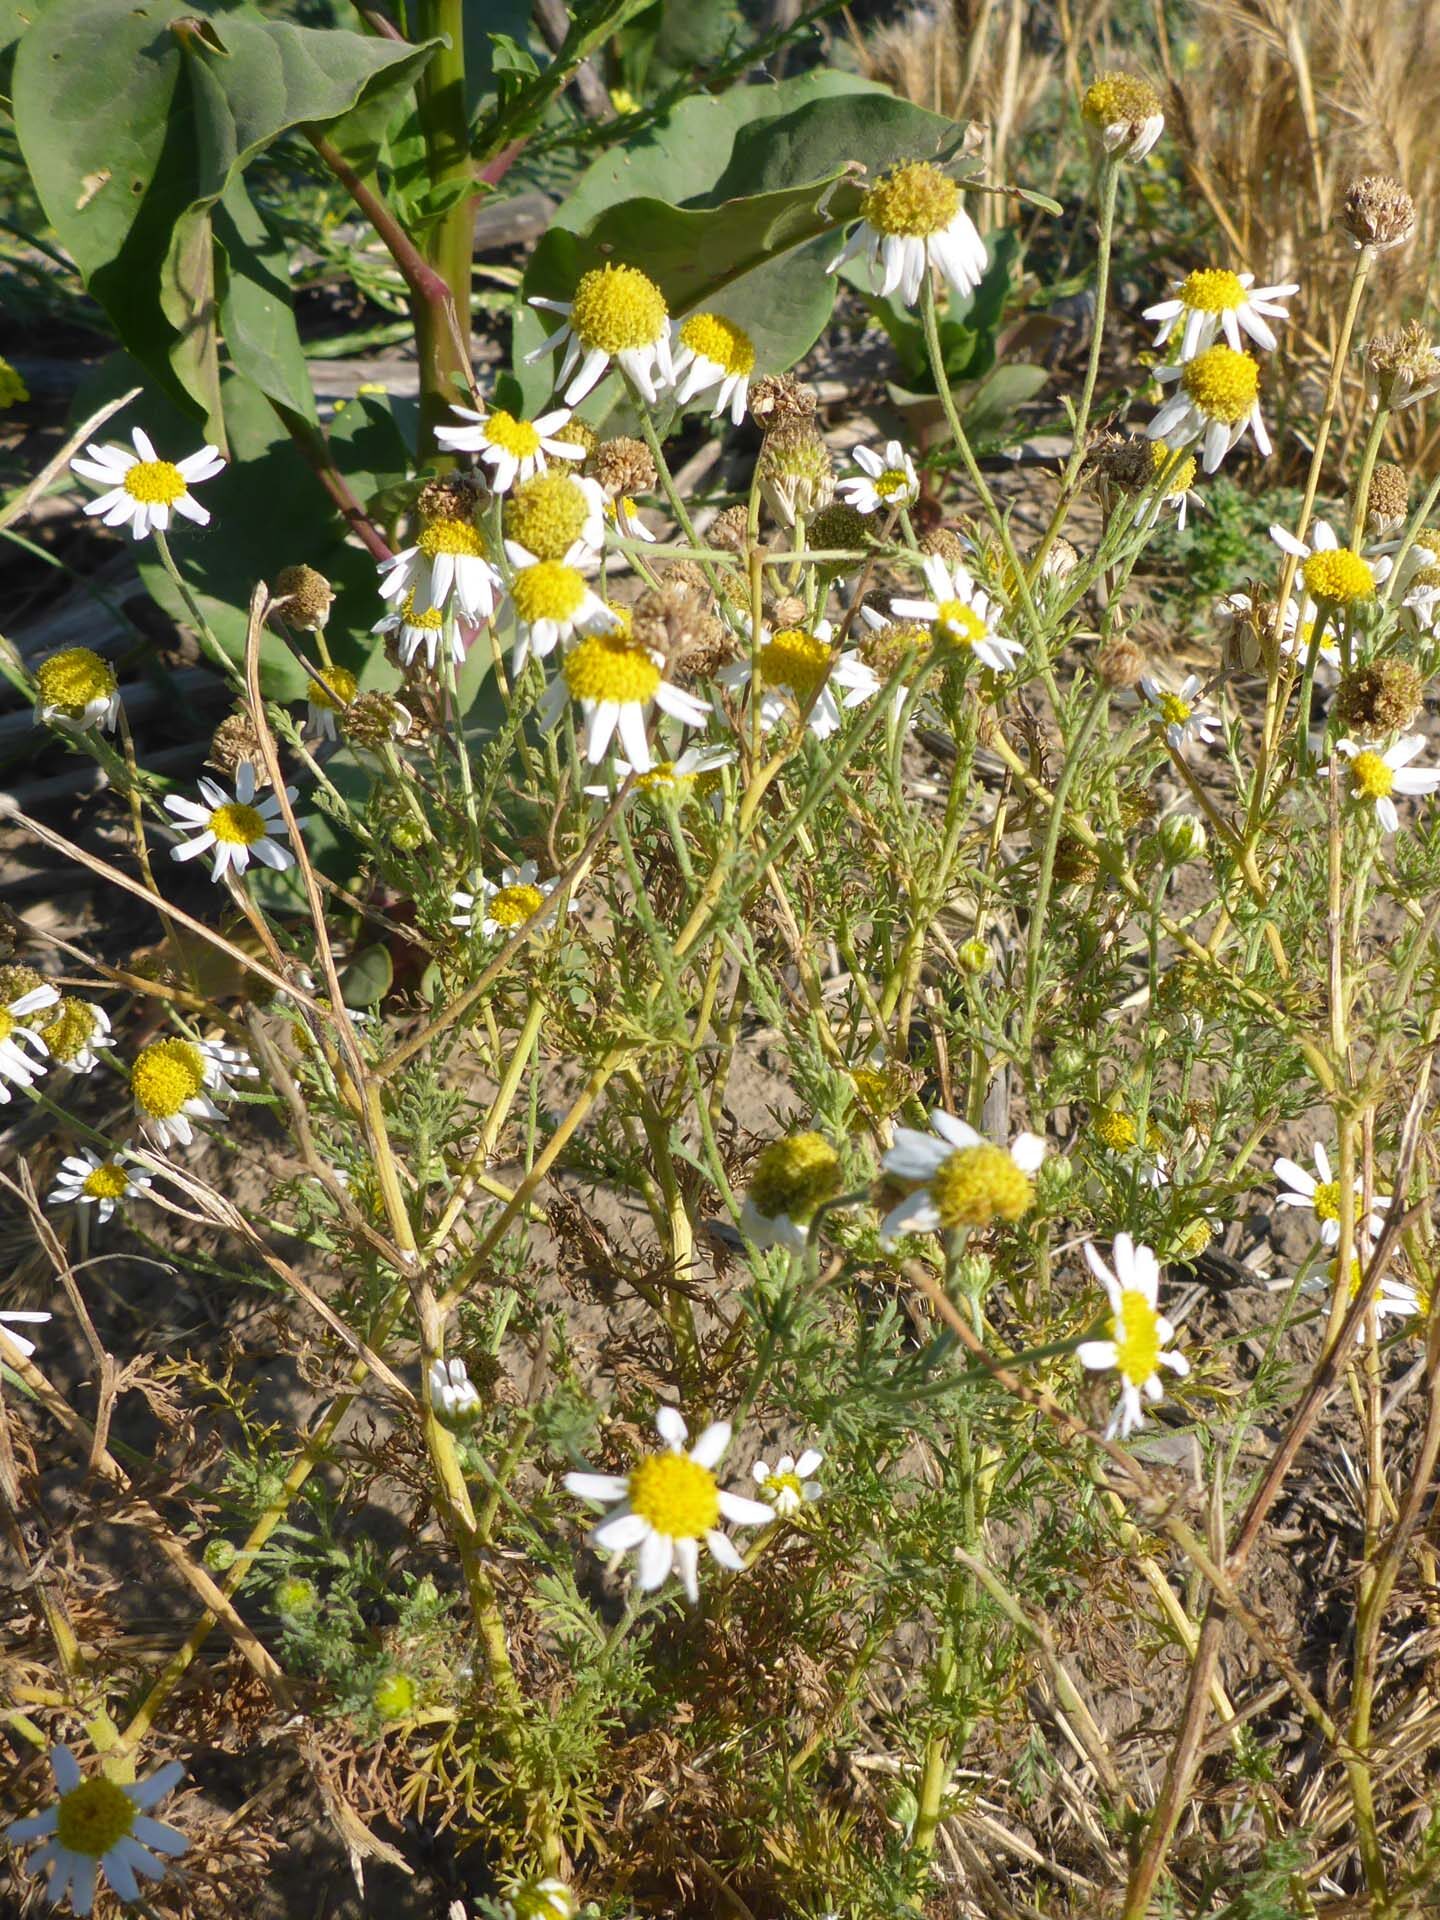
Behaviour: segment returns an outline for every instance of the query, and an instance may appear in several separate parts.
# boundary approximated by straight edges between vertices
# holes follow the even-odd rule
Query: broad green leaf
[[[247,194],[241,177],[233,178],[214,213],[214,232],[221,263],[220,319],[233,365],[267,396],[313,423],[317,420],[314,397],[290,297],[285,250],[275,242]]]
[[[344,1004],[348,1007],[364,1009],[378,1006],[390,989],[394,978],[393,961],[387,948],[378,944],[371,944],[359,950],[349,962],[340,977]]]

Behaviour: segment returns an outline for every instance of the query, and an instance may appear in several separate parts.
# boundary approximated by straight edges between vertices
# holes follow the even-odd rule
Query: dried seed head
[[[1334,701],[1335,715],[1346,727],[1365,736],[1376,737],[1408,728],[1420,710],[1423,687],[1422,677],[1412,664],[1394,655],[1357,668],[1341,677]]]
[[[410,710],[388,693],[375,690],[358,694],[345,709],[341,725],[346,738],[361,747],[377,748],[386,741],[407,736],[415,723]]]
[[[1131,494],[1142,492],[1152,484],[1155,474],[1152,444],[1146,437],[1106,434],[1097,439],[1091,450],[1091,457],[1095,470],[1113,487],[1122,493]]]
[[[258,735],[249,711],[238,709],[221,722],[213,735],[208,763],[232,779],[240,764],[247,761],[254,766],[257,780],[261,785],[269,782],[263,763]]]
[[[920,537],[919,546],[923,554],[941,557],[949,566],[965,563],[968,557],[964,540],[956,530],[943,524],[931,529]]]
[[[752,417],[767,433],[786,423],[808,421],[816,410],[817,398],[814,390],[804,385],[789,373],[764,376],[750,384],[749,391],[749,410]]]
[[[1247,591],[1224,595],[1216,601],[1214,610],[1221,637],[1222,663],[1227,671],[1253,671],[1264,658],[1266,637],[1275,632],[1279,612],[1277,603],[1261,593],[1257,583],[1251,582]]]
[[[42,975],[36,970],[26,965],[12,962],[0,966],[0,1007],[5,1007],[44,984]]]
[[[1367,385],[1380,404],[1395,410],[1419,401],[1440,388],[1440,354],[1423,325],[1412,320],[1396,330],[1379,334],[1371,340],[1367,353]]]
[[[900,621],[877,628],[862,626],[857,651],[863,660],[882,681],[888,681],[901,667],[907,654],[913,650],[915,664],[928,655],[932,646],[932,634],[930,628],[914,622]]]
[[[600,442],[593,456],[593,472],[609,496],[628,498],[653,491],[658,481],[657,469],[649,449],[642,440],[622,436]]]
[[[335,597],[334,589],[324,575],[306,564],[284,567],[277,575],[272,592],[272,599],[279,604],[276,609],[290,626],[303,630],[312,631],[323,629],[328,619]]]
[[[775,599],[770,606],[767,617],[776,629],[804,628],[808,619],[808,608],[804,599],[794,595],[783,595]]]
[[[1158,802],[1153,792],[1144,786],[1133,785],[1118,788],[1116,794],[1117,809],[1122,829],[1128,832],[1149,822],[1157,811]]]
[[[865,550],[874,544],[874,536],[867,517],[844,502],[836,501],[812,517],[807,529],[809,546],[818,551],[841,550]]]
[[[652,569],[659,584],[688,587],[695,594],[709,598],[710,584],[703,569],[697,561],[682,558]]]
[[[631,635],[635,644],[672,660],[687,653],[711,621],[700,595],[682,581],[669,580],[640,594],[631,610]]]
[[[708,531],[707,537],[709,545],[718,550],[737,554],[745,551],[748,534],[748,511],[744,505],[735,505],[722,510],[717,514]]]
[[[484,497],[484,490],[480,483],[469,475],[457,473],[428,481],[421,489],[417,501],[417,510],[424,520],[448,519],[470,521]]]
[[[1382,251],[1401,245],[1413,235],[1417,221],[1413,199],[1398,181],[1388,175],[1372,174],[1355,179],[1347,189],[1340,222],[1358,247],[1369,247]]]
[[[1408,516],[1409,500],[1409,476],[1405,468],[1391,462],[1378,462],[1372,474],[1366,506],[1365,524],[1367,533],[1376,538],[1383,538],[1403,524]]]
[[[1110,687],[1121,690],[1132,688],[1140,681],[1145,669],[1145,656],[1140,647],[1131,639],[1122,637],[1108,643],[1096,659],[1096,670],[1100,678]]]
[[[766,436],[757,463],[761,491],[774,516],[790,527],[797,518],[807,518],[830,504],[834,496],[833,461],[822,436],[807,421],[795,419],[778,426]]]
[[[1073,574],[1080,564],[1080,554],[1073,544],[1062,536],[1057,536],[1053,541],[1041,568],[1041,577],[1063,582]]]
[[[1062,833],[1056,851],[1054,873],[1056,882],[1063,886],[1092,882],[1100,873],[1099,855],[1076,836],[1069,833]]]

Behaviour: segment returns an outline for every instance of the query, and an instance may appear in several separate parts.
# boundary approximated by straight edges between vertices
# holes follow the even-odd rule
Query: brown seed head
[[[873,544],[874,536],[867,517],[846,503],[836,500],[821,510],[810,520],[807,530],[808,544],[817,551],[842,550],[865,550]]]
[[[960,534],[950,526],[940,525],[931,529],[921,536],[919,543],[920,551],[928,555],[941,557],[948,565],[964,564],[967,556],[965,544]]]
[[[817,398],[814,390],[804,385],[789,373],[764,376],[750,384],[748,398],[750,416],[767,432],[788,422],[809,420],[816,410]]]
[[[362,747],[377,748],[386,741],[408,735],[414,723],[410,711],[390,694],[379,690],[359,693],[346,707],[340,725],[347,739]]]
[[[1140,647],[1128,637],[1122,637],[1109,642],[1096,659],[1096,672],[1109,687],[1122,690],[1132,688],[1140,681],[1145,669],[1145,656]]]
[[[1342,676],[1335,697],[1334,708],[1337,718],[1350,729],[1365,736],[1376,737],[1408,728],[1420,710],[1423,687],[1421,676],[1412,664],[1394,655],[1357,668]]]
[[[1372,474],[1366,507],[1366,530],[1375,537],[1382,538],[1403,523],[1408,516],[1410,485],[1407,470],[1393,462],[1378,462]]]
[[[208,763],[232,779],[240,764],[246,760],[254,766],[258,784],[268,784],[268,776],[265,772],[258,735],[249,711],[238,709],[221,722],[213,735]]]
[[[1409,321],[1396,330],[1380,333],[1371,340],[1367,352],[1367,372],[1369,384],[1381,404],[1397,409],[1426,397],[1440,386],[1440,356],[1426,328],[1418,321]]]
[[[747,544],[748,524],[748,509],[743,505],[736,505],[721,510],[712,522],[707,535],[708,544],[718,550],[737,554],[743,552]]]
[[[1413,235],[1417,221],[1413,199],[1398,181],[1388,175],[1372,174],[1355,179],[1347,189],[1340,222],[1357,245],[1383,251],[1401,245]]]
[[[657,469],[649,449],[642,440],[623,436],[600,442],[593,456],[593,472],[609,496],[628,498],[653,491],[658,481]]]
[[[334,589],[324,575],[306,564],[284,567],[276,577],[272,591],[272,599],[280,604],[276,609],[289,625],[302,630],[313,631],[323,629],[328,619],[335,597]]]
[[[466,474],[456,473],[428,481],[421,489],[417,501],[417,509],[424,520],[445,519],[470,520],[484,497],[484,489],[478,480]]]
[[[1098,438],[1091,448],[1091,459],[1094,468],[1114,489],[1127,494],[1143,492],[1154,481],[1155,471],[1152,444],[1146,437],[1105,434]]]

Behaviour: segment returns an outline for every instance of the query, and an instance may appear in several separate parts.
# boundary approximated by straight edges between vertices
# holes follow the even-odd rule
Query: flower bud
[[[372,1694],[372,1703],[377,1713],[387,1720],[399,1720],[408,1717],[415,1709],[416,1691],[413,1681],[402,1672],[396,1671],[384,1677],[376,1684]]]
[[[301,1576],[292,1575],[281,1580],[274,1589],[274,1603],[276,1611],[283,1617],[298,1620],[313,1614],[319,1606],[320,1596],[313,1582]]]
[[[1186,812],[1170,814],[1160,824],[1157,836],[1163,859],[1169,866],[1178,866],[1190,860],[1202,858],[1206,849],[1207,839],[1205,827],[1198,815]]]
[[[225,1574],[237,1559],[237,1550],[233,1543],[218,1535],[207,1542],[202,1555],[203,1564],[208,1571],[214,1574]]]
[[[990,949],[984,938],[972,937],[961,944],[957,950],[957,957],[964,972],[972,976],[978,976],[989,970],[992,960]]]

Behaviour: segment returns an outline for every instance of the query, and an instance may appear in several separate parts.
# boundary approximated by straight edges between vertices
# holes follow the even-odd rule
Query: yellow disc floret
[[[1388,798],[1394,790],[1394,772],[1381,755],[1370,749],[1356,754],[1350,764],[1350,773],[1355,796],[1373,800]]]
[[[669,311],[660,289],[643,273],[629,265],[609,264],[583,273],[576,288],[570,316],[571,328],[583,347],[612,355],[653,345],[664,336]]]
[[[251,847],[266,837],[266,823],[264,817],[255,806],[233,801],[213,810],[206,825],[221,844]]]
[[[118,1200],[125,1197],[129,1189],[129,1179],[124,1169],[116,1163],[104,1163],[92,1170],[82,1184],[82,1192],[92,1200]]]
[[[1134,1147],[1138,1138],[1138,1130],[1134,1119],[1119,1108],[1105,1108],[1095,1115],[1092,1125],[1094,1136],[1101,1144],[1112,1152],[1123,1153]]]
[[[702,1465],[679,1453],[661,1453],[645,1457],[629,1476],[627,1491],[630,1508],[650,1525],[656,1533],[675,1539],[696,1539],[711,1531],[719,1520],[719,1490],[714,1475]]]
[[[75,1059],[89,1046],[95,1035],[97,1024],[93,1009],[83,1000],[66,996],[57,1004],[48,1023],[38,1030],[52,1059],[62,1064]]]
[[[645,649],[637,648],[621,634],[597,634],[584,637],[565,660],[562,671],[573,698],[579,701],[642,704],[652,699],[661,682],[661,672]]]
[[[413,588],[406,596],[402,609],[401,618],[404,625],[424,631],[439,631],[444,625],[444,612],[442,608],[433,606],[417,610],[415,603],[415,593]]]
[[[575,569],[553,560],[542,560],[536,565],[525,568],[515,576],[510,591],[517,618],[526,625],[545,620],[564,623],[573,619],[583,604],[587,591],[585,580]]]
[[[41,706],[69,719],[80,720],[91,703],[108,700],[117,690],[118,682],[112,666],[97,654],[85,647],[73,647],[50,656],[36,669],[36,683]]]
[[[988,1226],[993,1220],[1018,1221],[1034,1204],[1033,1182],[1005,1148],[986,1143],[963,1147],[950,1154],[927,1184],[944,1228]]]
[[[988,632],[986,621],[973,607],[958,599],[949,599],[938,603],[932,630],[935,641],[939,645],[968,651],[985,638]]]
[[[1358,553],[1347,547],[1317,550],[1305,561],[1302,572],[1306,589],[1313,599],[1343,605],[1373,596],[1376,583],[1370,564]]]
[[[532,458],[541,450],[541,436],[532,422],[517,417],[504,409],[493,409],[486,418],[484,429],[488,443],[519,460]]]
[[[960,207],[960,188],[932,162],[904,162],[890,171],[863,195],[861,217],[875,232],[888,236],[923,237],[944,231],[954,219]]]
[[[593,510],[583,487],[567,471],[544,472],[521,484],[506,501],[504,514],[505,534],[541,560],[560,561],[581,536]]]
[[[1107,72],[1096,77],[1085,93],[1082,104],[1082,116],[1093,126],[1103,129],[1119,125],[1138,126],[1162,113],[1161,102],[1153,87],[1136,75],[1122,72]]]
[[[121,482],[123,489],[137,502],[144,505],[171,505],[187,493],[187,484],[178,467],[169,461],[136,461],[125,473]]]
[[[138,1054],[132,1069],[131,1082],[137,1105],[143,1113],[154,1119],[169,1119],[178,1115],[189,1102],[201,1094],[205,1081],[205,1058],[194,1045],[177,1037],[151,1043]]]
[[[748,1199],[762,1218],[774,1220],[785,1216],[797,1225],[806,1226],[819,1206],[835,1196],[841,1185],[841,1165],[836,1151],[819,1132],[807,1131],[773,1141],[758,1156],[750,1181]]]
[[[778,1507],[782,1502],[787,1506],[802,1504],[804,1500],[804,1486],[796,1473],[772,1473],[766,1476],[761,1484],[763,1492],[767,1493]]]
[[[1116,1328],[1117,1366],[1125,1380],[1135,1387],[1141,1387],[1155,1372],[1161,1345],[1157,1312],[1142,1293],[1128,1289],[1122,1292]]]
[[[502,927],[513,928],[528,922],[544,906],[544,895],[532,884],[518,883],[499,889],[490,899],[485,910],[487,919]]]
[[[802,628],[784,628],[772,634],[758,650],[757,665],[762,685],[787,690],[799,701],[806,702],[818,692],[829,670],[832,652],[824,640]]]
[[[441,554],[485,559],[487,551],[483,537],[478,529],[470,521],[450,516],[437,516],[426,521],[417,542],[420,552],[432,559]]]
[[[698,356],[722,368],[726,375],[747,375],[754,369],[755,353],[751,337],[735,323],[717,313],[696,313],[685,320],[680,329],[680,343]]]
[[[60,1796],[57,1809],[55,1835],[60,1847],[90,1859],[99,1859],[132,1831],[137,1810],[135,1803],[119,1786],[102,1776],[95,1776]]]
[[[10,1012],[8,1008],[0,1007],[0,1044],[9,1039],[17,1024],[16,1017]]]
[[[1246,290],[1236,273],[1227,270],[1207,268],[1193,271],[1181,285],[1178,296],[1185,307],[1197,311],[1220,314],[1244,306],[1247,297]]]
[[[1187,362],[1182,371],[1181,384],[1197,410],[1208,419],[1232,426],[1248,418],[1257,403],[1259,387],[1259,369],[1257,361],[1250,355],[1217,343]]]
[[[1195,458],[1190,454],[1176,461],[1177,449],[1170,448],[1163,440],[1151,442],[1152,471],[1156,479],[1173,466],[1165,483],[1165,498],[1174,498],[1185,493],[1196,478],[1197,465]]]
[[[343,711],[354,699],[358,690],[358,678],[352,671],[340,666],[330,665],[323,668],[323,680],[310,679],[308,690],[308,700],[311,705],[329,711]]]
[[[1193,710],[1190,704],[1179,695],[1171,691],[1161,695],[1157,702],[1159,711],[1165,723],[1183,726],[1190,720]]]

